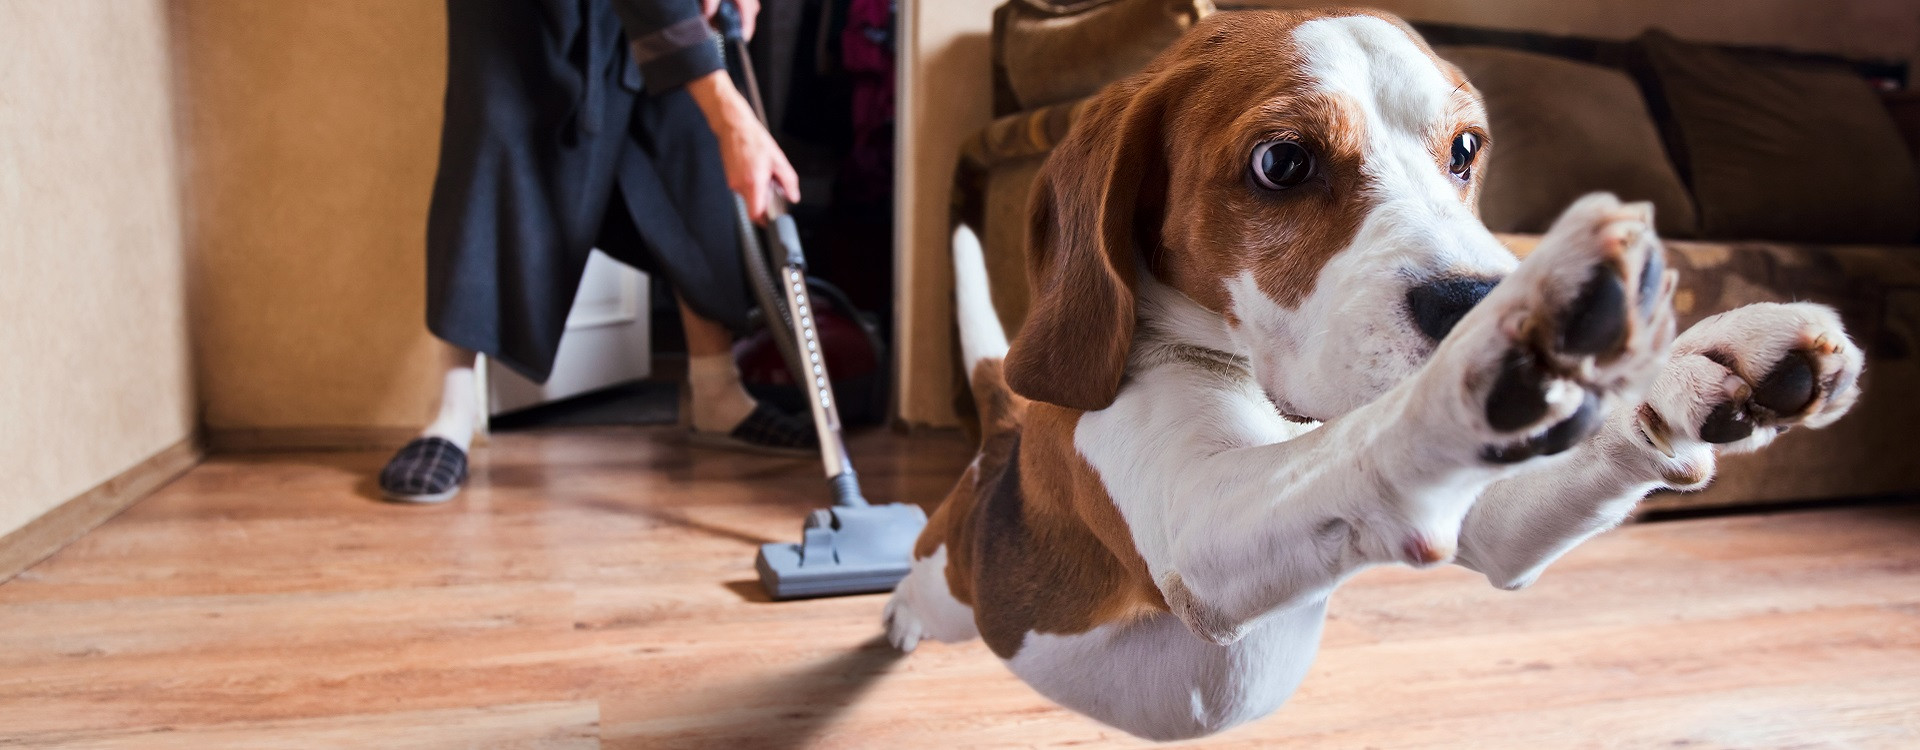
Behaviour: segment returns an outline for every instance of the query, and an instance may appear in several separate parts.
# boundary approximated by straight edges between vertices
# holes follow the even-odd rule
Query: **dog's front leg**
[[[1600,426],[1611,402],[1639,392],[1660,366],[1672,337],[1671,288],[1645,205],[1623,205],[1609,196],[1593,196],[1571,207],[1525,263],[1461,320],[1419,372],[1375,401],[1288,441],[1209,453],[1206,413],[1173,403],[1174,387],[1158,385],[1165,373],[1141,372],[1114,408],[1087,416],[1081,435],[1122,431],[1179,437],[1119,442],[1139,449],[1099,455],[1103,445],[1081,442],[1139,537],[1139,546],[1170,607],[1196,633],[1219,644],[1235,641],[1267,613],[1321,600],[1344,578],[1369,565],[1396,562],[1425,566],[1447,561],[1456,549],[1463,516],[1491,483],[1576,445]]]
[[[1496,587],[1515,589],[1531,584],[1546,566],[1583,541],[1619,523],[1648,493],[1661,488],[1688,490],[1703,488],[1715,473],[1717,453],[1753,452],[1792,426],[1822,427],[1841,417],[1856,401],[1865,357],[1849,339],[1832,309],[1810,304],[1754,304],[1703,320],[1676,339],[1672,358],[1649,387],[1645,402],[1614,410],[1603,428],[1558,464],[1494,484],[1471,509],[1462,532],[1459,563],[1485,574]]]
[[[1477,450],[1458,444],[1422,444],[1409,436],[1426,432],[1444,419],[1437,409],[1421,408],[1423,386],[1397,389],[1367,407],[1286,442],[1195,457],[1179,470],[1177,484],[1168,494],[1173,512],[1165,518],[1165,554],[1146,556],[1170,608],[1196,634],[1221,645],[1239,640],[1266,615],[1319,603],[1345,578],[1370,565],[1398,562],[1425,567],[1451,558],[1461,521],[1472,499],[1506,470],[1481,460]]]

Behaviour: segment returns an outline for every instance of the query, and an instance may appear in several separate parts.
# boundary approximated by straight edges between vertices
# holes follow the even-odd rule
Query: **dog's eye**
[[[1474,162],[1481,144],[1479,139],[1474,133],[1462,133],[1453,140],[1448,171],[1463,178],[1467,177]]]
[[[1257,145],[1252,154],[1250,167],[1254,179],[1263,187],[1274,190],[1281,190],[1298,186],[1312,176],[1313,164],[1310,155],[1302,145],[1293,141],[1267,141]]]

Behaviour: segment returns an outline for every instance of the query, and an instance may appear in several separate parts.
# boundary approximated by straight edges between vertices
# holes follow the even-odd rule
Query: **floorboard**
[[[795,538],[804,514],[828,495],[814,463],[691,449],[669,428],[575,428],[502,435],[477,455],[472,488],[446,506],[408,507],[371,500],[378,452],[218,456],[0,588],[0,745],[45,748],[391,747],[829,748],[1141,747],[1147,745],[1052,706],[1011,677],[980,644],[930,645],[903,659],[878,639],[879,596],[771,603],[758,592],[751,563],[755,544]],[[1335,594],[1322,654],[1298,696],[1276,716],[1191,746],[1227,748],[1920,748],[1920,507],[1876,506],[1630,525],[1583,546],[1524,593],[1499,592],[1463,570],[1371,570]],[[854,458],[875,501],[937,500],[972,455],[957,436],[871,434],[855,439]]]

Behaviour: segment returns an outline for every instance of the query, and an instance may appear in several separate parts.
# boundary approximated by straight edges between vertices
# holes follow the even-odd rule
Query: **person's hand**
[[[734,87],[726,71],[719,70],[688,83],[688,87],[717,139],[729,187],[744,199],[750,216],[755,222],[764,223],[770,211],[776,186],[789,202],[799,202],[800,195],[797,175],[775,140],[760,122],[751,107]]]
[[[740,12],[741,20],[741,30],[743,38],[750,41],[753,36],[756,26],[756,19],[760,9],[760,0],[734,0]],[[702,0],[702,10],[705,17],[711,20],[717,11],[721,0]]]

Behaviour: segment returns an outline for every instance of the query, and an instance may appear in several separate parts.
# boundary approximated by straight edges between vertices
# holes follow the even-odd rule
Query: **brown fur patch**
[[[1168,609],[1133,544],[1131,533],[1098,477],[1073,446],[1073,433],[1081,412],[1034,403],[1025,410],[1025,424],[1013,432],[989,433],[982,455],[935,514],[916,546],[916,557],[928,557],[942,544],[947,544],[947,583],[954,598],[971,606],[984,640],[1000,657],[1011,658],[1028,632],[1074,633]]]
[[[997,482],[981,494],[975,517],[977,559],[973,568],[976,620],[985,641],[1002,658],[1014,656],[1028,632],[1077,633],[1168,609],[1133,544],[1132,535],[1095,472],[1078,453],[1071,438],[1081,413],[1039,403],[1030,410],[1015,457]]]
[[[1020,425],[1028,407],[1028,400],[1010,391],[1004,379],[1003,362],[997,359],[984,359],[976,365],[969,382],[979,414],[982,437],[980,452],[973,465],[966,470],[950,494],[936,509],[926,529],[916,542],[915,559],[927,558],[950,539],[970,539],[971,518],[979,490],[978,485],[983,472],[990,477],[997,475],[1008,462],[1020,433]],[[956,598],[965,603],[972,603],[970,580],[956,580],[950,574],[950,585]],[[949,548],[950,570],[970,568],[960,560],[970,557],[970,549]],[[967,585],[964,593],[958,585]]]

